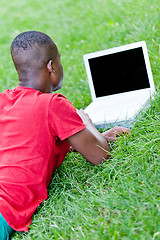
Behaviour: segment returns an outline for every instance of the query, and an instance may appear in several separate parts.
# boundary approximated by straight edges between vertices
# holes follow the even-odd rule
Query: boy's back
[[[69,144],[65,141],[60,141],[59,137],[63,140],[71,134],[69,129],[64,132],[64,129],[59,127],[58,134],[57,132],[58,126],[64,122],[67,129],[67,121],[65,117],[60,121],[58,119],[61,115],[61,109],[63,113],[67,106],[66,118],[67,116],[67,112],[74,111],[73,107],[61,94],[44,94],[34,89],[19,86],[12,90],[7,90],[0,94],[0,127],[1,131],[0,138],[0,172],[1,170],[0,179],[2,189],[0,193],[0,211],[10,225],[17,230],[26,230],[28,229],[27,225],[30,221],[31,216],[41,202],[47,198],[47,187],[52,176],[53,170],[57,168],[62,162],[69,149]],[[81,121],[79,124],[80,129],[85,128]],[[75,128],[74,120],[72,120],[72,124]]]

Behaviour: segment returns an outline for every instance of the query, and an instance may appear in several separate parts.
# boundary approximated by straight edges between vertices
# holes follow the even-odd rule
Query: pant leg
[[[14,228],[13,230],[8,224],[0,212],[0,240],[9,240],[9,236],[14,232]]]

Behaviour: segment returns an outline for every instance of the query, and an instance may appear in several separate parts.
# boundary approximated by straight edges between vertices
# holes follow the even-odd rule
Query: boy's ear
[[[47,63],[47,68],[49,72],[55,72],[55,71],[52,65],[52,60],[49,60],[48,65]]]

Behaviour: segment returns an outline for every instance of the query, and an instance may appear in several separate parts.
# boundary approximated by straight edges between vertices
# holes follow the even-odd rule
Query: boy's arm
[[[107,140],[115,140],[116,135],[119,133],[124,133],[128,131],[130,131],[126,128],[116,127],[110,130],[105,132],[102,134],[97,130],[91,120],[87,114],[85,114],[83,110],[77,110],[78,113],[82,119],[86,127],[85,129],[73,135],[67,139],[68,143],[78,152],[82,154],[89,162],[95,165],[96,165],[104,161],[110,157],[110,149]]]
[[[85,129],[75,134],[68,138],[68,142],[76,151],[80,153],[91,163],[95,165],[96,165],[109,158],[110,154],[109,153],[110,151],[109,146],[105,138],[99,132],[94,126],[87,114],[85,114],[83,110],[77,110],[78,113],[82,119],[86,127]]]

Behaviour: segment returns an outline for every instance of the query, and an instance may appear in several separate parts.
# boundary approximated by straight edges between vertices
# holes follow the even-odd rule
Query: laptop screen
[[[123,51],[97,57],[89,59],[89,64],[96,96],[97,97],[101,97],[114,94],[127,92],[141,89],[150,88],[150,86],[146,67],[143,53],[142,46],[137,48]]]

